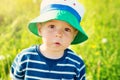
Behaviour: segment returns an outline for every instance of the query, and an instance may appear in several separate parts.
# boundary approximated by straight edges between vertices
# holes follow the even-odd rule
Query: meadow
[[[120,0],[77,0],[79,1],[84,5],[85,9],[85,14],[81,24],[88,35],[89,39],[85,42],[81,44],[75,45],[71,45],[70,47],[79,55],[81,55],[85,62],[86,66],[86,72],[87,80],[120,80],[120,30]],[[39,15],[39,5],[41,1],[42,0],[0,0],[0,80],[10,80],[10,75],[9,73],[11,64],[16,55],[23,49],[36,44],[41,44],[41,39],[35,36],[31,33],[28,30],[27,26],[29,21]]]

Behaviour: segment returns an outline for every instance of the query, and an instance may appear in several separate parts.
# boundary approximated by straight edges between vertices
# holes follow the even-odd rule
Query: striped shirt
[[[11,66],[11,76],[13,79],[14,80],[85,80],[85,66],[83,60],[79,57],[72,51],[70,49],[66,49],[64,52],[64,54],[61,58],[57,59],[51,59],[47,58],[41,54],[41,53],[39,49],[39,45],[35,45],[37,46],[28,47],[30,48],[25,49],[18,54],[14,60]]]

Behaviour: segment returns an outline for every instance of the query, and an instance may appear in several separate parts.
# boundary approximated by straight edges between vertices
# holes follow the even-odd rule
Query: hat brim
[[[45,22],[51,20],[59,20],[64,21],[71,25],[73,27],[78,30],[78,32],[76,36],[72,42],[71,44],[77,44],[82,42],[88,39],[88,37],[83,30],[79,23],[77,19],[74,15],[67,11],[61,10],[54,10],[50,11],[46,11],[48,12],[42,14],[36,18],[31,21],[28,25],[29,30],[36,35],[39,36],[37,24],[35,23],[40,23]]]

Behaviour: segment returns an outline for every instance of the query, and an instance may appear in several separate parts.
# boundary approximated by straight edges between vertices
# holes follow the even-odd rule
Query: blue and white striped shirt
[[[64,52],[64,54],[61,58],[57,59],[51,59],[47,58],[41,54],[40,49],[39,51],[39,46],[37,45],[38,46],[33,46],[29,48],[25,49],[19,54],[18,54],[14,60],[14,61],[11,66],[11,76],[13,79],[14,80],[85,80],[85,66],[83,60],[79,57],[72,51],[70,49],[66,49]]]

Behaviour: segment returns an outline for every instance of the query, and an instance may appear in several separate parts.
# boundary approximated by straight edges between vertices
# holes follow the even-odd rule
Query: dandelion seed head
[[[102,43],[107,43],[108,42],[107,38],[103,38],[102,41]]]
[[[5,59],[6,58],[2,55],[0,55],[0,61]]]

